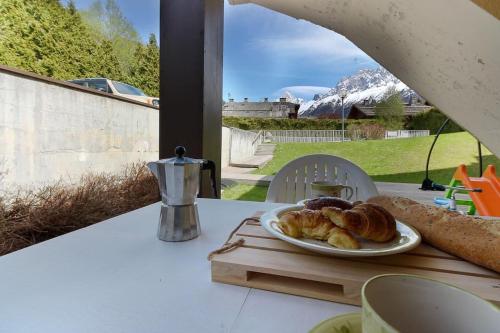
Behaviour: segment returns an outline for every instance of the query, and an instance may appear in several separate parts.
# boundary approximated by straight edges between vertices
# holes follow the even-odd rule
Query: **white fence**
[[[385,135],[385,139],[404,138],[420,137],[425,136],[429,136],[431,131],[427,130],[398,130],[396,131],[386,131]]]
[[[268,142],[277,143],[304,143],[327,142],[342,142],[342,130],[266,130],[264,133],[264,140]],[[397,131],[386,131],[385,135],[385,139],[402,138],[425,136],[429,136],[429,130],[401,130]],[[360,140],[361,133],[354,133],[346,130],[344,133],[344,141]]]
[[[274,143],[287,143],[302,142],[306,143],[323,142],[333,142],[342,141],[342,130],[265,130],[265,140]],[[345,130],[345,138],[347,138],[348,134]]]

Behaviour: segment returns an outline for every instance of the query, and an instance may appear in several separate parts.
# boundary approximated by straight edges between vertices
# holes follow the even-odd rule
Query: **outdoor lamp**
[[[342,89],[340,92],[339,97],[340,95],[342,106],[342,142],[346,141],[345,140],[345,125],[344,106],[344,100],[346,99],[347,95],[347,91],[346,89]]]

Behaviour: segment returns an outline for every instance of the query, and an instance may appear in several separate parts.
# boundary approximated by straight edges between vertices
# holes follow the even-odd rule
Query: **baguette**
[[[488,268],[500,273],[500,219],[492,220],[487,220],[470,216],[464,216],[459,213],[446,210],[442,208],[421,204],[415,201],[401,197],[377,196],[370,198],[367,202],[380,205],[390,212],[397,219],[414,227],[419,231],[426,242],[442,250],[474,263]]]

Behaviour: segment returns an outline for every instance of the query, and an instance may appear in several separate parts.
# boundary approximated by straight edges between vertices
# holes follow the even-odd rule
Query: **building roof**
[[[228,102],[223,104],[223,111],[229,111],[227,112],[234,111],[270,111],[273,109],[273,105],[285,105],[289,108],[294,108],[296,104],[289,102]]]

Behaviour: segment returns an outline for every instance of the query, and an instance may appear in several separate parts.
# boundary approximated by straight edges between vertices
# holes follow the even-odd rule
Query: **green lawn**
[[[369,174],[375,181],[413,183],[421,183],[425,175],[425,165],[427,154],[434,136],[416,138],[385,140],[377,140],[337,143],[301,143],[279,144],[276,149],[273,160],[255,173],[270,175],[274,174],[289,161],[301,156],[320,153],[336,155],[347,159],[357,164]],[[449,182],[457,166],[462,163],[466,164],[470,175],[478,175],[477,141],[467,132],[441,134],[436,144],[430,161],[430,178],[436,182],[445,184]],[[265,199],[266,188],[243,185],[238,185],[225,191],[224,198],[228,199],[251,200],[260,201]],[[494,164],[500,170],[500,160],[483,147],[483,161],[484,167],[489,164]]]
[[[267,192],[267,186],[255,186],[243,184],[238,184],[224,190],[222,194],[222,199],[233,200],[257,201],[261,202],[265,200]]]

